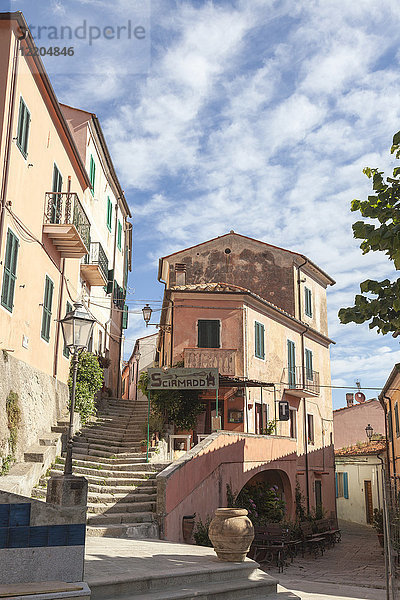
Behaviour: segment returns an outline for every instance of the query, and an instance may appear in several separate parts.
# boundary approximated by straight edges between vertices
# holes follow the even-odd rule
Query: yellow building
[[[97,319],[92,347],[114,360],[106,379],[114,394],[118,393],[125,290],[130,262],[131,235],[128,220],[130,213],[118,181],[97,118],[89,113],[95,147],[89,152],[78,144],[63,112],[66,108],[60,106],[40,58],[34,51],[34,43],[22,13],[1,13],[0,18],[0,348],[0,431],[0,456],[6,454],[8,434],[6,400],[11,390],[18,394],[21,413],[16,459],[20,459],[26,447],[36,442],[38,434],[50,428],[67,406],[68,394],[69,357],[64,345],[59,321],[76,300],[82,299]],[[109,188],[108,194],[118,208],[118,220],[108,229],[107,204],[99,209],[105,198],[97,193],[101,189]]]

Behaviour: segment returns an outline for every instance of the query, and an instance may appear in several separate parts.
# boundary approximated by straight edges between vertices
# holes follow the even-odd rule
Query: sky
[[[29,25],[55,28],[42,31],[36,45],[45,48],[65,43],[60,39],[62,25],[71,27],[72,37],[64,46],[74,48],[74,56],[43,56],[59,101],[97,113],[102,125],[117,172],[134,217],[134,260],[126,299],[131,311],[124,352],[128,358],[136,338],[154,332],[154,328],[145,329],[140,309],[147,302],[155,309],[154,318],[157,322],[164,287],[157,281],[158,257],[233,230],[306,255],[336,280],[336,285],[328,290],[329,334],[337,343],[331,349],[332,384],[347,388],[333,390],[334,408],[345,405],[345,393],[359,380],[368,399],[380,392],[364,388],[383,386],[395,362],[400,362],[399,341],[370,331],[367,325],[340,325],[337,316],[338,308],[352,305],[361,281],[396,277],[393,266],[382,253],[362,254],[350,227],[361,215],[349,211],[352,198],[366,199],[371,184],[362,172],[364,166],[378,167],[388,173],[396,164],[389,152],[393,134],[400,129],[400,3],[396,0],[281,0],[200,1],[196,0],[37,0],[0,0],[0,10],[22,10]]]

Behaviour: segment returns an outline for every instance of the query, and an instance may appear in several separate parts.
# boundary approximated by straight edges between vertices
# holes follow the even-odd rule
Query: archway
[[[282,518],[292,518],[295,512],[294,499],[291,482],[286,472],[279,469],[265,469],[252,476],[244,485],[237,496],[238,501],[242,500],[248,510],[252,511],[254,516],[264,518],[269,518],[273,521],[278,521]]]

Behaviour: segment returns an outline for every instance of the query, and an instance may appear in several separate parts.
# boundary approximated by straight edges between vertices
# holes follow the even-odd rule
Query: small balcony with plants
[[[77,194],[72,192],[46,192],[45,197],[45,210],[43,228],[43,233],[50,239],[62,258],[81,258],[89,252],[90,244],[90,222],[80,202]]]
[[[107,284],[108,278],[108,260],[105,252],[100,242],[91,242],[89,253],[85,255],[81,264],[81,273],[83,278],[92,286],[103,286]]]

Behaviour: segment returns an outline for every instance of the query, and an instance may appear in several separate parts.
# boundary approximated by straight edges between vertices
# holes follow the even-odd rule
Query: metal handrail
[[[108,277],[108,260],[105,252],[100,242],[90,242],[90,250],[88,254],[84,258],[84,264],[98,265],[106,281]]]
[[[45,213],[44,218],[46,224],[73,224],[76,228],[86,247],[89,251],[90,243],[90,222],[81,203],[80,202],[78,196],[75,192],[45,192]]]
[[[303,367],[297,366],[298,367],[286,368],[283,369],[281,383],[288,385],[289,389],[303,389],[314,393],[318,395],[320,391],[319,372],[308,369],[304,366],[304,382],[303,379]]]

